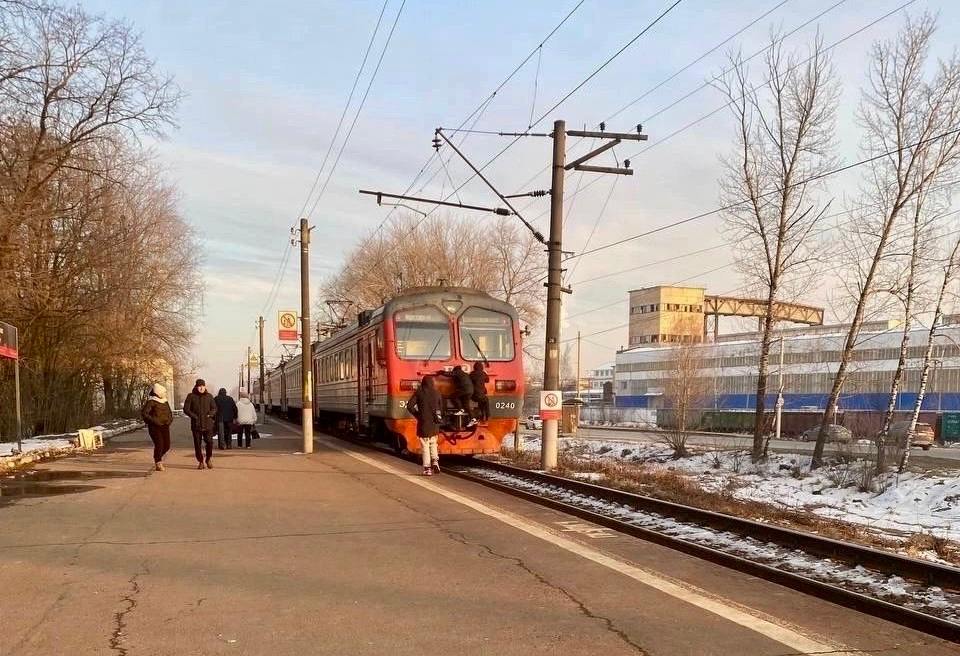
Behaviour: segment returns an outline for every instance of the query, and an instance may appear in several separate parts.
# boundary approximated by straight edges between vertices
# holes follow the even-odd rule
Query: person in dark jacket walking
[[[163,457],[170,449],[170,428],[173,418],[172,411],[166,396],[166,388],[158,383],[153,385],[147,399],[142,408],[141,415],[147,426],[149,435],[154,445],[154,463],[157,471],[165,471],[162,461]]]
[[[232,449],[232,428],[233,424],[237,418],[237,405],[233,398],[228,395],[225,388],[220,388],[218,394],[215,398],[216,407],[217,411],[216,422],[218,441],[218,449]]]
[[[449,399],[457,414],[465,415],[470,424],[475,423],[472,417],[470,402],[474,393],[474,387],[470,375],[465,372],[461,365],[456,365],[453,369],[452,373],[446,373],[442,374],[452,378],[454,389],[453,396]]]
[[[481,421],[487,421],[490,415],[489,406],[489,399],[487,394],[486,385],[489,381],[489,376],[485,371],[483,362],[476,362],[470,375],[470,377],[473,387],[473,401],[477,403],[477,418]]]
[[[427,375],[422,378],[421,384],[407,402],[407,410],[417,419],[417,435],[419,439],[421,448],[423,469],[423,475],[429,476],[433,474],[433,470],[440,471],[438,458],[437,441],[441,420],[441,397],[434,384],[433,376]]]
[[[206,385],[204,379],[197,379],[194,388],[186,397],[183,408],[184,414],[190,418],[196,457],[198,461],[198,469],[212,468],[211,462],[213,449],[212,436],[215,426],[217,408],[214,398],[206,389]],[[201,440],[205,447],[205,455],[201,448]]]

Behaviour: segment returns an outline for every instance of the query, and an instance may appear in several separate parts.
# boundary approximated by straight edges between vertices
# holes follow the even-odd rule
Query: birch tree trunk
[[[811,468],[821,467],[829,424],[834,422],[840,396],[868,306],[883,291],[878,284],[880,268],[886,261],[893,228],[908,203],[916,203],[916,211],[922,212],[927,191],[934,187],[955,169],[960,158],[960,65],[956,58],[940,62],[930,81],[924,79],[925,67],[936,22],[932,15],[926,14],[916,21],[908,19],[905,27],[894,39],[875,43],[872,50],[868,84],[861,101],[858,118],[865,129],[863,149],[867,156],[874,157],[862,191],[868,198],[860,207],[878,207],[880,211],[861,212],[854,230],[864,242],[865,259],[869,262],[864,272],[862,261],[855,261],[854,312],[828,399],[811,461]]]
[[[832,165],[833,134],[838,92],[833,66],[819,38],[811,45],[809,57],[802,62],[796,53],[785,54],[781,36],[774,34],[764,64],[765,83],[751,86],[749,69],[739,53],[730,54],[731,67],[720,83],[731,105],[736,124],[737,150],[724,163],[725,173],[721,181],[721,197],[730,208],[724,215],[735,245],[738,264],[749,281],[761,289],[767,310],[763,319],[758,362],[752,459],[759,460],[763,455],[770,350],[777,319],[777,308],[793,279],[793,272],[815,263],[819,253],[809,237],[829,206],[815,202],[816,185],[808,181]]]
[[[943,315],[943,305],[947,290],[951,283],[955,272],[957,257],[960,252],[960,237],[955,242],[947,260],[938,293],[933,316],[928,333],[927,342],[921,369],[920,383],[916,400],[912,412],[906,438],[906,442],[901,456],[898,471],[903,472],[909,462],[910,448],[910,443],[916,427],[926,391],[929,376],[929,372],[936,333]]]

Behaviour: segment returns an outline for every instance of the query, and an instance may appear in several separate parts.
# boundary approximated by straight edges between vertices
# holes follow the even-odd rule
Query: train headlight
[[[515,391],[517,386],[515,380],[497,380],[495,383],[495,390],[498,392],[508,392]]]

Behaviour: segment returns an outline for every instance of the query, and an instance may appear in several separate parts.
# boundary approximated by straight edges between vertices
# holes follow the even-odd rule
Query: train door
[[[364,392],[367,378],[365,364],[365,346],[364,339],[362,336],[358,338],[356,346],[356,373],[357,387],[356,391],[357,397],[357,414],[356,421],[358,426],[362,429],[368,426],[368,420],[365,394]]]
[[[285,369],[281,367],[280,372],[280,411],[285,414],[288,410],[287,381]]]

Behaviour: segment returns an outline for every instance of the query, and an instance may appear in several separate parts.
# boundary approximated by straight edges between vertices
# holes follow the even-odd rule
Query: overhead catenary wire
[[[530,136],[529,130],[537,125],[552,112],[558,108],[625,51],[644,35],[674,9],[683,0],[675,0],[670,6],[658,15],[617,51],[576,85],[529,126],[528,131],[517,133],[510,142],[479,167],[475,173],[467,178],[455,191],[459,191],[501,157],[524,137]],[[426,220],[440,205],[436,205],[414,226],[414,230]],[[447,201],[453,196],[452,192],[441,200]]]
[[[375,26],[363,55],[361,63],[354,78],[351,88],[321,164],[301,207],[295,218],[303,216],[323,173],[333,149],[352,101],[376,37],[379,32],[383,17],[389,0],[384,0],[376,21]],[[286,270],[292,245],[288,239],[286,244],[277,273],[260,314],[262,316],[272,309]]]
[[[758,194],[756,198],[762,198],[783,192],[787,189],[823,179],[916,147],[960,133],[959,128],[897,148],[813,175],[781,188],[777,188],[765,193]],[[647,236],[661,232],[723,212],[751,202],[751,199],[745,199],[703,212],[633,235],[594,248],[572,256],[568,259],[582,258]]]
[[[698,249],[666,258],[619,270],[571,282],[571,286],[580,287],[586,284],[632,272],[638,270],[672,262],[681,259],[728,247],[730,243],[720,243],[707,247]],[[871,203],[825,215],[821,218],[824,220],[852,214],[869,207],[880,208],[884,203]],[[822,235],[850,224],[852,219],[814,231],[811,235]],[[930,189],[931,192],[952,188],[960,183],[960,179],[955,179],[935,186]]]
[[[731,100],[678,129],[631,155],[628,159],[634,159],[648,152],[652,149],[669,141],[730,106],[733,101]],[[852,38],[860,34],[906,8],[918,0],[908,0],[902,4],[850,33],[826,47],[822,52],[826,53]],[[580,192],[584,192],[598,182],[600,177],[586,184]],[[543,213],[532,219],[534,223],[547,214]],[[809,58],[800,62],[795,66],[800,66],[807,62]],[[760,88],[757,84],[753,89]]]
[[[767,11],[750,21],[746,26],[742,27],[715,46],[699,56],[670,76],[648,90],[606,119],[607,123],[637,102],[690,68],[735,38],[780,7],[785,3],[781,2],[772,9]],[[785,39],[814,22],[845,2],[847,0],[841,0],[825,10],[820,12],[783,35]],[[549,164],[542,168],[520,185],[517,189],[525,189],[550,168]],[[692,96],[701,89],[710,85],[707,83],[697,88],[675,103],[678,104]],[[585,138],[578,138],[567,150],[568,155],[583,142]],[[769,45],[749,57],[744,61],[749,61],[771,47]],[[535,217],[534,222],[546,216],[547,211]],[[501,134],[493,131],[477,131],[486,134]],[[524,211],[536,201],[532,201],[524,207]],[[600,179],[596,179],[586,186],[590,187]]]
[[[467,138],[467,134],[472,133],[483,114],[498,94],[538,52],[569,20],[583,4],[586,0],[579,0],[563,17],[540,42],[477,106],[459,125],[454,131],[462,131],[466,132],[460,142],[461,146]],[[429,167],[434,158],[439,156],[437,152],[433,152],[424,163],[417,174],[404,191],[402,195],[407,195],[414,187],[419,179]],[[393,207],[387,213],[375,229],[363,240],[358,248],[361,248],[380,232],[395,212],[397,207]],[[418,191],[422,192],[429,183],[440,173],[438,168]],[[471,130],[462,130],[472,120]]]
[[[335,172],[361,114],[373,85],[381,68],[385,55],[388,50],[397,26],[405,6],[407,0],[402,0],[375,67],[368,82],[367,86],[354,115],[352,122],[341,144],[340,148],[323,185],[306,216],[311,217],[324,194]]]

